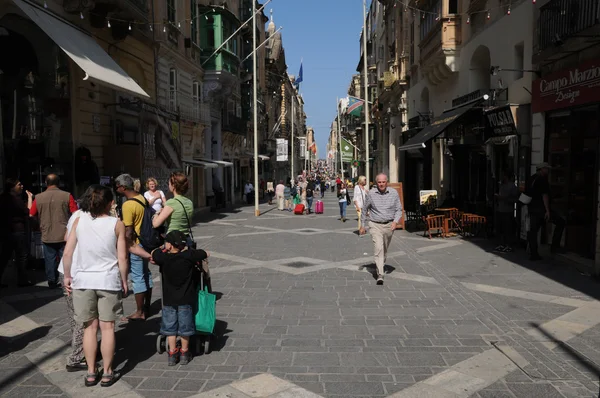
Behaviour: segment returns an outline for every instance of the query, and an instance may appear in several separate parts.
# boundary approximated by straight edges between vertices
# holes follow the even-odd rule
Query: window
[[[191,3],[191,33],[190,31],[191,39],[192,43],[197,44],[198,44],[198,17],[196,0],[191,0],[190,5]]]
[[[448,13],[451,14],[458,14],[458,0],[449,0],[448,7]]]
[[[420,38],[421,40],[425,39],[428,35],[437,25],[441,17],[442,9],[442,5],[441,0],[437,0],[432,2],[430,7],[427,8],[425,13],[421,12],[420,19],[421,19],[420,34]]]
[[[169,75],[169,110],[173,111],[177,111],[177,95],[178,87],[177,70],[171,67]]]
[[[200,96],[200,87],[198,82],[194,81],[192,84],[192,93],[193,113],[194,117],[198,117],[199,116]]]
[[[170,23],[175,24],[176,24],[176,17],[177,19],[176,10],[176,0],[167,0],[167,18]]]
[[[516,69],[515,74],[515,80],[517,80],[523,78],[524,60],[524,43],[522,42],[514,46],[514,69]]]

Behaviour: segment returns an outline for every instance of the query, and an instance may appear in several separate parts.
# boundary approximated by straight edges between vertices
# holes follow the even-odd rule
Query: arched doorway
[[[470,65],[470,92],[480,89],[483,94],[489,91],[491,87],[491,77],[490,73],[491,63],[490,51],[488,47],[482,45],[475,50],[471,58]]]
[[[28,190],[35,194],[43,191],[45,176],[51,172],[60,174],[63,187],[69,189],[72,172],[72,151],[70,121],[69,76],[66,56],[43,31],[30,21],[14,14],[6,14],[0,20],[0,52],[15,55],[0,57],[0,121],[3,133],[0,151],[2,157],[0,165],[2,173],[1,180],[9,176],[18,177]]]

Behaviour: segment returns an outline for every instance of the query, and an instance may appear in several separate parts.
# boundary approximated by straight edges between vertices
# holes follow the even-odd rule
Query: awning
[[[112,59],[92,37],[40,8],[20,0],[12,0],[16,5],[37,25],[84,71],[87,75],[87,79],[112,88],[118,91],[125,91],[138,96],[150,98],[148,94]]]
[[[498,136],[489,138],[485,143],[487,145],[491,144],[496,145],[502,145],[509,144],[512,140],[517,138],[517,135],[510,135],[506,136]]]
[[[264,160],[269,160],[270,158],[269,156],[265,155],[258,155],[259,159]]]
[[[194,161],[198,161],[215,165],[215,167],[232,167],[233,163],[221,160],[208,159],[204,158],[195,158]]]
[[[182,162],[191,166],[194,166],[207,169],[216,168],[220,167],[217,164],[198,160],[184,159],[183,158]]]
[[[452,110],[441,115],[433,120],[430,125],[424,127],[422,131],[407,141],[403,146],[399,147],[399,150],[404,151],[408,150],[421,149],[426,147],[425,143],[435,138],[439,135],[448,127],[463,115],[479,103],[475,102],[466,106]]]

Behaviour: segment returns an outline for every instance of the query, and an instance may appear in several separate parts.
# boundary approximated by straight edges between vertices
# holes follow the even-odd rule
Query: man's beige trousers
[[[393,235],[393,231],[391,228],[392,223],[381,224],[370,221],[369,224],[370,231],[374,245],[374,256],[377,269],[378,275],[383,276],[384,274],[384,266],[386,261],[388,248]]]

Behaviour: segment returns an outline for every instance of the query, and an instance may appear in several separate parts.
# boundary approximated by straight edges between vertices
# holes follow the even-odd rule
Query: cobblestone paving
[[[355,215],[351,210],[346,224],[338,220],[336,199],[328,194],[323,215],[297,216],[262,205],[263,216],[255,219],[252,207],[219,216],[194,228],[198,244],[212,253],[213,288],[219,295],[217,333],[210,354],[198,356],[188,366],[166,367],[166,356],[156,354],[155,344],[160,318],[160,277],[155,273],[154,316],[146,322],[120,326],[117,330],[118,351],[116,361],[125,373],[119,394],[134,397],[182,397],[253,396],[344,397],[531,397],[598,397],[600,322],[597,284],[569,269],[550,260],[533,270],[522,252],[500,256],[490,252],[491,242],[456,238],[430,240],[404,231],[396,232],[390,249],[385,286],[377,286],[372,276],[372,245],[370,237],[357,237]],[[0,349],[0,396],[50,396],[115,395],[100,389],[84,390],[76,386],[82,376],[64,373],[63,351],[70,338],[61,296],[40,286],[27,291],[8,289],[0,293],[0,335],[4,343]],[[263,391],[250,390],[238,381],[272,374]],[[133,310],[132,297],[125,302],[125,312]],[[267,385],[284,387],[270,391]]]

